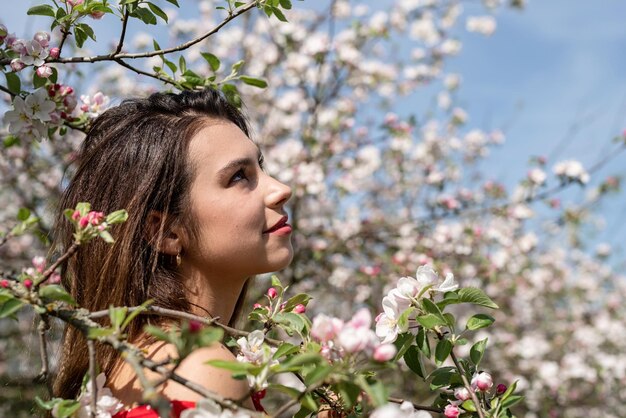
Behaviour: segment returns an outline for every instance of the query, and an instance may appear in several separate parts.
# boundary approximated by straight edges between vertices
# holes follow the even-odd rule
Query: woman
[[[60,209],[74,207],[80,201],[90,202],[93,208],[106,213],[123,208],[129,212],[129,220],[112,231],[116,241],[112,246],[98,239],[90,242],[68,263],[63,275],[65,284],[80,306],[92,311],[106,309],[110,306],[136,306],[151,298],[155,306],[220,318],[220,322],[233,324],[240,310],[248,278],[253,275],[283,269],[292,259],[291,230],[284,207],[291,194],[290,188],[264,173],[259,148],[249,139],[249,129],[243,115],[216,90],[207,90],[177,94],[154,94],[147,99],[128,100],[104,113],[94,121],[78,157],[78,168],[59,205]],[[177,370],[178,374],[228,398],[239,400],[252,409],[246,381],[231,379],[230,372],[204,365],[210,359],[235,360],[234,355],[221,344],[197,350],[184,360]],[[88,366],[85,338],[69,326],[65,333],[59,374],[55,384],[55,396],[76,398]],[[132,370],[110,347],[98,346],[98,363],[114,396],[130,407],[141,400],[141,387]],[[177,353],[169,345],[151,341],[141,332],[147,322],[169,325],[163,318],[140,316],[128,327],[127,334],[131,342],[145,349],[149,357],[157,362]],[[171,400],[196,401],[199,395],[174,381],[158,387],[162,395]],[[60,253],[71,245],[73,230],[60,214],[55,242]]]

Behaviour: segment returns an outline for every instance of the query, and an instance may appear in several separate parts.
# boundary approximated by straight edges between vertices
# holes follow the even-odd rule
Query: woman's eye
[[[229,182],[229,184],[232,184],[238,182],[242,180],[247,180],[247,178],[245,172],[243,168],[241,168],[232,176]]]

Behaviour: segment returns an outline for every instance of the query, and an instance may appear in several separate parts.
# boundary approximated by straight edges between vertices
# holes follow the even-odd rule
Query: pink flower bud
[[[306,309],[305,305],[301,304],[299,304],[294,307],[293,312],[300,314],[304,313],[306,310]]]
[[[41,78],[46,78],[50,77],[53,73],[53,72],[52,68],[44,64],[44,65],[39,66],[36,70],[36,74]]]
[[[444,414],[446,418],[457,418],[460,414],[461,411],[458,407],[454,405],[449,404],[445,407],[444,412]]]
[[[0,280],[0,287],[4,288],[8,288],[9,286],[9,281],[5,279],[1,279],[3,280]]]
[[[42,273],[45,267],[46,263],[46,261],[44,257],[40,256],[35,256],[32,260],[33,265],[37,271],[37,272]]]
[[[10,63],[11,68],[13,72],[18,72],[25,68],[25,64],[18,58],[14,58]]]
[[[260,303],[256,303],[253,305],[253,309],[261,308],[263,307]]]
[[[464,387],[459,387],[454,390],[454,395],[457,400],[464,401],[471,399],[471,395],[468,389]]]
[[[278,294],[275,288],[271,287],[272,288],[269,288],[267,292],[267,296],[271,299],[272,299],[276,298]]]
[[[75,210],[72,215],[73,216],[71,216],[73,220],[79,220],[81,216],[80,211],[76,210]]]
[[[103,219],[104,219],[104,215],[103,212],[91,211],[90,211],[87,216],[90,224],[95,226],[100,224]]]
[[[493,380],[490,374],[486,372],[481,372],[473,376],[471,383],[472,388],[476,391],[476,390],[484,392],[488,391],[493,385]]]
[[[105,12],[101,11],[93,11],[89,16],[93,19],[98,20],[102,18],[104,16]]]
[[[55,59],[59,57],[60,53],[60,49],[58,47],[54,47],[49,50],[49,57],[53,59]]]
[[[23,283],[26,288],[30,290],[33,284],[33,281],[30,279],[25,279]]]
[[[61,277],[59,273],[57,272],[53,272],[47,281],[47,283],[52,284],[57,284],[61,282]]]
[[[189,332],[192,334],[198,333],[202,328],[202,323],[196,320],[190,320],[188,325],[189,327]]]
[[[378,362],[385,362],[391,360],[395,356],[397,351],[396,347],[392,344],[381,344],[375,348],[373,355],[373,359]]]
[[[505,393],[507,389],[507,386],[503,384],[498,384],[496,388],[496,393],[497,395],[501,395]]]
[[[72,7],[74,7],[80,5],[84,3],[84,0],[67,0],[67,4],[68,4]]]
[[[42,31],[38,31],[34,36],[33,39],[37,42],[44,48],[48,47],[50,38],[50,34],[46,32]]]
[[[88,215],[81,217],[79,221],[79,226],[82,228],[84,228],[88,226],[89,224],[89,220]]]

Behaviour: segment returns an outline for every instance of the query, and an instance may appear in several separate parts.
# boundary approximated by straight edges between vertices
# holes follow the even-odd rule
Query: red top
[[[142,405],[133,408],[121,411],[114,415],[112,418],[159,418],[158,412],[149,405]],[[179,418],[182,411],[196,407],[196,403],[191,401],[181,401],[173,400],[171,403],[171,418]],[[260,412],[266,412],[261,404],[261,400],[265,394],[265,390],[252,394],[252,399],[255,409]]]

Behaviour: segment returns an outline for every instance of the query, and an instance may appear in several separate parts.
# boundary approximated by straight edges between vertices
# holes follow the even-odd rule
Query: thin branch
[[[0,85],[0,90],[8,94],[13,98],[17,95],[12,92],[6,87],[2,85]]]
[[[38,325],[39,342],[40,347],[41,369],[39,375],[35,378],[35,382],[43,382],[47,386],[48,393],[51,398],[53,394],[51,383],[48,375],[49,373],[49,362],[47,350],[47,346],[46,333],[50,328],[47,315],[44,314],[40,316],[40,321]]]
[[[138,74],[150,77],[171,85],[178,86],[178,83],[171,79],[160,76],[156,74],[149,73],[132,66],[121,59],[117,59],[113,60],[120,65],[137,73]]]
[[[465,371],[454,353],[454,349],[450,352],[450,356],[454,363],[460,374],[465,387],[468,390],[476,408],[476,412],[477,412],[480,418],[484,418],[484,414],[481,406],[475,392],[472,388],[465,374]]]
[[[410,402],[415,410],[422,410],[429,411],[437,413],[442,413],[443,411],[442,409],[430,406],[421,405]],[[390,402],[400,404],[404,403],[407,400],[401,398],[389,397],[388,400]]]
[[[249,332],[236,329],[218,322],[218,318],[208,318],[184,312],[154,306],[144,307],[137,306],[135,307],[129,307],[127,312],[130,313],[137,310],[142,310],[141,315],[155,315],[179,319],[195,320],[206,325],[211,325],[219,327],[223,329],[232,336],[242,337],[241,336],[247,337],[250,333]],[[89,313],[89,319],[96,319],[108,317],[110,311],[106,310]],[[265,338],[265,341],[270,344],[278,346],[283,343],[281,341],[269,338]]]
[[[42,277],[33,284],[35,288],[48,279],[60,265],[64,263],[77,252],[80,245],[79,243],[73,242],[69,249],[60,257],[49,268],[45,270]]]
[[[117,46],[115,50],[110,56],[114,56],[120,53],[123,47],[126,32],[128,21],[129,15],[128,8],[126,5],[125,11],[122,18],[122,31]]]
[[[97,396],[96,361],[95,343],[92,339],[87,341],[88,346],[89,362],[89,373],[91,381],[90,418],[96,418],[97,406]]]

